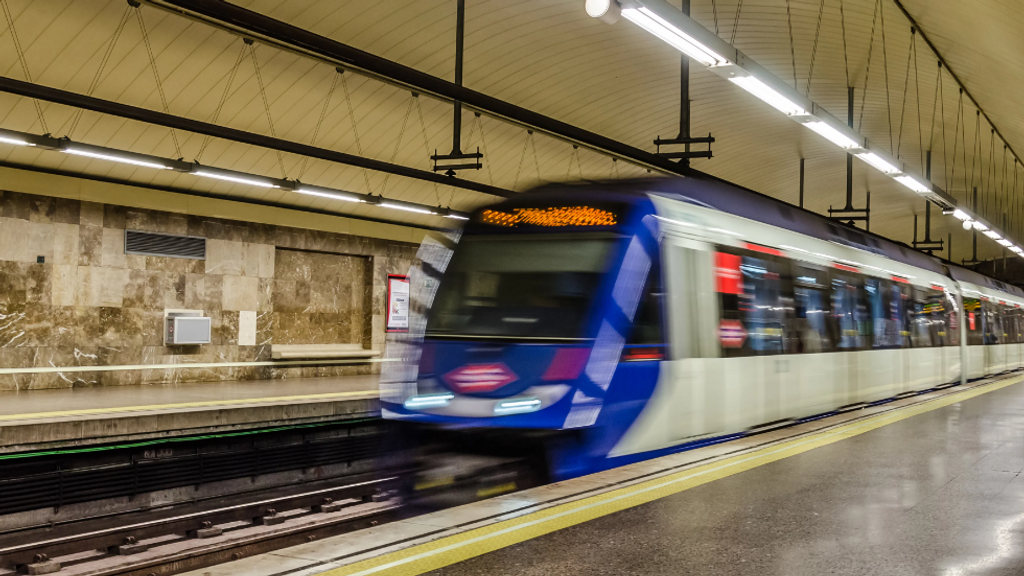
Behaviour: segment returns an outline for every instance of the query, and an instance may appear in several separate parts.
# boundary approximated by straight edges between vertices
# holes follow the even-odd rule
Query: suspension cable
[[[805,93],[809,98],[815,64],[822,22],[825,3],[825,0],[821,0],[819,8],[819,12],[817,22],[815,36],[812,48],[812,52],[808,75],[807,85],[806,86]]]
[[[135,13],[141,32],[154,77],[158,93],[164,113],[170,113],[168,104],[162,81],[157,68],[155,57],[141,10],[141,5],[135,8]],[[182,156],[181,149],[176,135],[176,131],[172,128],[170,130],[173,143],[175,150],[176,157],[181,158]]]
[[[323,105],[316,125],[311,138],[310,145],[315,145],[320,130],[327,114],[332,97],[341,74],[336,73],[332,75],[332,80]],[[299,169],[296,179],[300,180],[305,173],[309,156],[304,156]],[[402,132],[404,133],[405,129],[405,121],[408,121],[409,112],[407,110],[405,119],[403,122]],[[387,178],[391,176],[389,172],[385,178],[384,184],[386,187]],[[391,160],[394,164],[394,155]],[[410,101],[410,110],[412,105]],[[399,141],[402,139],[400,135]]]
[[[799,90],[797,78],[795,55],[795,51],[793,30],[791,14],[790,0],[786,0],[787,23],[788,23],[790,45],[791,53],[792,71],[794,83],[794,89]]]
[[[104,70],[111,57],[116,44],[126,25],[131,16],[132,7],[128,5],[112,35],[105,52],[101,59],[94,76],[86,93],[91,96],[99,85]],[[75,113],[71,121],[70,127],[66,133],[69,139],[72,138],[85,110],[80,108]]]
[[[230,90],[232,86],[238,70],[247,52],[247,45],[243,42],[242,46],[234,65],[226,80],[225,86],[217,106],[214,112],[211,122],[216,124],[227,100],[230,94]],[[195,157],[195,161],[199,161],[204,152],[211,140],[210,136],[206,134],[201,144],[199,152]]]
[[[7,0],[0,0],[0,7],[2,9],[10,31],[17,56],[24,75],[29,84],[33,82],[33,80],[28,67],[26,58],[16,31],[12,14],[8,5]],[[45,134],[49,134],[49,130],[46,123],[40,103],[37,99],[32,99],[42,130]]]

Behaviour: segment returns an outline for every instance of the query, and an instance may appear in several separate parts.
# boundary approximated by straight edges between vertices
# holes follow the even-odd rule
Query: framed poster
[[[408,276],[400,275],[387,275],[387,303],[386,332],[407,332],[409,328],[409,311],[410,285]]]

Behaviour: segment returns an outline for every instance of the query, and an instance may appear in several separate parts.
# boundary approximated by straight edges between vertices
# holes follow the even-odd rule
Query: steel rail
[[[361,499],[368,502],[372,495],[395,484],[395,477],[364,479],[370,474],[355,477],[353,483],[282,496],[270,497],[239,504],[199,510],[172,516],[158,515],[150,520],[132,521],[123,525],[118,521],[119,516],[103,519],[98,526],[38,540],[30,538],[18,538],[19,542],[0,547],[0,556],[5,567],[22,566],[33,562],[38,554],[45,554],[51,558],[96,549],[101,550],[124,543],[126,536],[140,541],[170,534],[185,534],[203,527],[204,521],[214,525],[273,516],[276,512],[302,508],[310,508],[324,503],[328,497],[336,501],[344,499]],[[128,519],[137,514],[124,514]],[[67,532],[70,526],[59,532]]]

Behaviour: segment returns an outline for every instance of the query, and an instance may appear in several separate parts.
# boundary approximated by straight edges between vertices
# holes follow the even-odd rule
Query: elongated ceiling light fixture
[[[91,145],[11,130],[0,129],[0,145],[24,146],[53,151],[99,160],[161,170],[168,170],[254,187],[286,190],[300,194],[371,205],[428,215],[435,215],[454,220],[469,220],[468,214],[446,208],[395,200],[385,200],[381,197],[307,184],[293,180],[270,178],[249,173],[206,166],[195,163],[130,152],[107,147]]]
[[[885,175],[940,207],[944,214],[950,214],[964,221],[966,230],[981,222],[978,218],[959,208],[956,200],[930,181],[916,174],[896,158],[884,152],[865,137],[839,120],[718,36],[664,0],[585,0],[587,14],[608,23],[614,23],[621,16],[670,45],[719,76],[738,86],[795,121],[805,126]],[[1006,247],[1017,247],[1003,235],[987,227],[983,230],[991,230]]]

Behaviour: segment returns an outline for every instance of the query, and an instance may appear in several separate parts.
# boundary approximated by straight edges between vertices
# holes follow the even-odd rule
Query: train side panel
[[[907,391],[924,389],[959,380],[963,362],[958,338],[948,338],[947,345],[790,354],[781,353],[723,358],[723,317],[716,288],[715,254],[721,247],[754,242],[759,247],[786,247],[820,268],[839,262],[853,262],[904,275],[917,285],[943,286],[948,306],[958,301],[957,288],[948,278],[933,272],[915,269],[880,257],[702,207],[656,198],[663,233],[662,248],[667,296],[667,331],[672,358],[665,362],[655,391],[642,413],[609,455],[620,456],[662,449],[701,438],[739,432],[761,424],[816,415],[844,406],[886,399]]]

